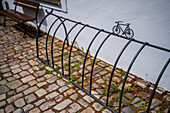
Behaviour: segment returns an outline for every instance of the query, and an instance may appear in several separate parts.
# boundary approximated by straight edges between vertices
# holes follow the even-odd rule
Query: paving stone
[[[46,79],[43,77],[39,78],[38,77],[37,81],[40,82],[44,81]]]
[[[10,71],[10,69],[9,68],[5,68],[0,70],[2,71],[0,72],[5,73]]]
[[[94,99],[87,95],[83,97],[83,99],[90,103],[94,101]]]
[[[21,66],[17,65],[12,66],[9,68],[13,69],[18,68]]]
[[[148,82],[140,81],[136,81],[137,85],[141,87],[142,88],[146,88],[149,83]]]
[[[59,95],[55,98],[57,103],[58,102],[59,102],[64,99],[64,96],[63,95]]]
[[[17,68],[12,70],[13,74],[14,74],[18,73],[22,71],[20,68]]]
[[[15,89],[23,84],[18,80],[14,80],[16,81],[8,82],[7,85],[10,89]]]
[[[44,75],[46,72],[47,71],[44,70],[40,71],[35,72],[34,76],[35,75],[37,77]]]
[[[69,99],[67,99],[63,101],[55,106],[54,109],[59,110],[61,110],[65,108],[70,104],[73,102]]]
[[[46,90],[50,92],[56,90],[59,86],[55,84],[51,84],[51,86],[50,84]]]
[[[96,111],[100,111],[103,107],[102,105],[96,102],[93,104],[93,106]]]
[[[76,92],[75,91],[74,89],[70,89],[68,90],[65,92],[64,91],[64,95],[65,97],[70,95]]]
[[[81,90],[79,90],[78,93],[79,93],[83,96],[86,94]]]
[[[31,68],[27,70],[30,72],[28,73],[34,73],[34,72]]]
[[[106,108],[103,112],[102,110],[102,113],[113,113],[107,109]]]
[[[21,79],[22,82],[25,83],[29,82],[30,81],[35,79],[35,77],[31,75],[27,76]]]
[[[0,81],[1,86],[2,85],[4,85],[8,82],[5,80],[6,79]]]
[[[78,96],[78,94],[76,93],[70,96],[70,98],[74,100],[76,100]]]
[[[80,104],[85,107],[87,107],[89,104],[85,101],[83,99],[79,99],[78,102]]]
[[[17,93],[22,91],[28,88],[30,86],[28,85],[23,85],[19,87],[16,89],[16,91]]]
[[[28,83],[30,86],[36,85],[34,84],[37,84],[37,81],[35,80],[33,80]]]
[[[25,99],[26,103],[30,103],[36,100],[36,96],[33,94],[31,94],[25,97]]]
[[[30,67],[30,65],[26,65],[21,67],[23,71],[24,70],[31,68]]]
[[[99,83],[104,83],[104,80],[100,79],[95,82]]]
[[[50,110],[45,111],[44,113],[56,113],[50,109]]]
[[[35,106],[31,104],[27,104],[24,108],[23,106],[24,112],[28,112],[30,110]],[[21,113],[22,113],[22,112],[21,111]]]
[[[18,99],[22,97],[24,95],[21,93],[18,94],[13,96],[7,99],[7,102],[10,103],[11,103]]]
[[[39,113],[42,112],[38,109],[40,108],[35,108],[31,110],[30,109],[29,113]]]
[[[5,93],[9,91],[8,87],[4,86],[0,86],[0,94]]]
[[[122,113],[133,113],[137,110],[132,106],[126,106],[122,111]]]
[[[50,101],[46,102],[40,106],[40,109],[43,111],[47,110],[47,109],[56,104],[56,102],[54,101]]]
[[[8,105],[8,107],[7,105],[5,109],[6,113],[9,113],[15,110],[13,105]]]
[[[94,74],[96,74],[100,71],[104,69],[102,68],[98,68],[94,70],[93,73]]]
[[[0,101],[6,99],[6,93],[2,94],[0,96]]]
[[[70,109],[67,111],[70,113],[75,113],[81,109],[81,106],[79,104],[75,103],[74,103],[70,105]]]
[[[18,109],[13,112],[14,113],[23,113],[23,110],[22,109]]]
[[[66,86],[64,86],[60,88],[59,91],[61,93],[67,90],[69,88]]]
[[[129,83],[128,83],[126,85],[125,83],[124,91],[127,87],[131,87],[133,85]],[[122,85],[123,84],[119,85],[118,89],[121,90],[122,89]]]
[[[54,76],[47,80],[48,83],[52,83],[56,81],[57,80],[57,76]]]
[[[5,113],[4,110],[5,109],[0,109],[0,113]]]
[[[95,88],[98,88],[98,85],[95,83],[94,83],[91,85]]]
[[[133,99],[134,95],[130,93],[127,93],[124,95],[130,99]]]
[[[148,97],[150,97],[150,95],[148,93],[144,92],[139,92],[139,95],[144,99]]]
[[[40,64],[36,61],[31,60],[30,62],[29,60],[29,64],[32,66],[34,66]]]
[[[46,92],[44,89],[40,89],[35,92],[38,96],[39,97],[43,96],[43,95],[47,94],[47,90]]]
[[[23,92],[25,93],[23,94],[27,95],[38,90],[38,87],[36,86],[32,86],[34,87],[31,87]]]
[[[55,92],[53,92],[45,96],[46,99],[49,100],[59,95],[59,93]]]
[[[16,107],[23,107],[25,104],[25,102],[23,98],[19,98],[21,99],[16,100],[14,103]]]
[[[23,71],[18,74],[23,77],[24,77],[30,74],[28,71]]]
[[[6,105],[6,102],[5,101],[1,101],[0,104],[0,108]]]
[[[13,77],[9,77],[5,79],[9,82],[11,82],[15,80],[15,78]]]
[[[12,76],[12,73],[10,72],[8,72],[2,75],[5,77],[9,77]]]
[[[57,84],[60,86],[64,86],[65,84],[65,82],[61,80],[57,80]]]
[[[43,99],[42,99],[34,103],[36,107],[37,106],[38,106],[47,100]]]
[[[47,84],[46,82],[41,82],[36,85],[39,87],[41,87]]]
[[[162,102],[159,100],[154,98],[152,101],[152,103],[150,109],[153,109],[159,106]]]
[[[87,108],[80,113],[95,113],[95,111],[90,107]]]
[[[143,99],[136,97],[138,98],[135,98],[132,102],[132,104],[137,104],[141,102],[142,100]]]

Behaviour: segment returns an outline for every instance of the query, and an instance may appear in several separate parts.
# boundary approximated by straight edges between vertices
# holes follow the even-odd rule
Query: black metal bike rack
[[[137,40],[136,40],[133,38],[128,38],[121,36],[116,35],[108,31],[101,29],[79,22],[72,20],[53,14],[53,10],[52,9],[49,13],[46,9],[47,14],[43,19],[40,24],[36,35],[36,41],[37,57],[38,59],[53,69],[61,75],[68,80],[70,80],[71,74],[71,68],[70,70],[71,62],[71,55],[73,47],[74,44],[80,33],[86,28],[90,28],[98,31],[91,41],[88,47],[84,58],[82,74],[82,86],[80,86],[73,81],[71,81],[72,83],[87,94],[93,98],[105,107],[109,109],[111,111],[116,113],[112,108],[108,106],[109,96],[111,85],[113,74],[120,59],[120,58],[124,52],[131,42],[135,42],[142,45],[133,58],[126,72],[122,87],[120,96],[119,105],[119,113],[121,112],[121,106],[123,93],[126,81],[129,73],[136,59],[142,50],[147,46],[163,51],[168,52],[170,52],[170,50],[165,48],[164,48],[144,42]],[[111,35],[112,35],[118,38],[122,38],[128,40],[129,40],[124,46],[120,52],[114,64],[109,81],[108,90],[107,88],[106,104],[104,103],[93,95],[91,93],[93,70],[94,72],[94,66],[97,56],[99,53],[103,45],[106,41]],[[91,47],[91,46],[95,40],[101,32],[106,33],[108,34],[102,42],[97,50],[97,51],[94,57],[91,70],[90,79],[90,88],[89,92],[85,89],[84,88],[84,83],[85,65],[88,53]],[[63,42],[61,57],[61,60],[62,72],[54,68],[53,46],[55,35],[61,26],[63,26],[65,32],[65,36],[66,36]],[[57,18],[52,24],[49,28],[48,32],[47,33],[45,49],[46,47],[46,58],[48,59],[44,60],[42,59],[39,54],[39,34],[41,26],[45,19],[51,15]],[[77,33],[73,40],[73,41],[70,48],[68,64],[69,68],[68,73],[68,78],[64,73],[64,62],[63,64],[64,58],[63,59],[64,54],[64,50],[66,42],[67,42],[67,46],[69,46],[69,42],[68,38],[69,34],[79,25],[83,26],[82,27]],[[164,72],[168,66],[170,62],[170,57],[165,64],[158,77],[151,95],[150,97],[149,104],[147,109],[147,113],[149,113],[150,108],[153,97],[155,93],[157,87],[162,76]],[[52,35],[51,50],[51,55],[52,65],[50,65],[49,60],[50,59],[48,55],[47,45],[48,41],[49,34],[52,28],[56,22],[58,22],[59,19],[60,24],[57,26],[53,36]],[[66,20],[67,21],[74,23],[74,24],[68,32],[65,24]]]

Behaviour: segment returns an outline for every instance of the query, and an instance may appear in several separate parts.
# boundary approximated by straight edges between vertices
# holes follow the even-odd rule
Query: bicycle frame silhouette
[[[129,23],[125,24],[119,24],[123,22],[124,21],[115,21],[117,22],[114,22],[118,24],[112,28],[113,33],[117,35],[121,32],[119,31],[122,31],[122,35],[124,35],[128,38],[132,38],[134,35],[134,33],[132,29],[130,29],[130,24]],[[127,27],[123,30],[121,26],[122,25]]]

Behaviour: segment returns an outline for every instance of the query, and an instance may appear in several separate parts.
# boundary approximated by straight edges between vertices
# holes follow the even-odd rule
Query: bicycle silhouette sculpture
[[[117,22],[114,22],[118,24],[112,28],[113,33],[117,35],[121,32],[119,31],[122,31],[122,35],[124,35],[128,38],[132,38],[134,35],[134,33],[132,29],[130,29],[130,23],[124,24],[119,24],[123,22],[124,21],[115,21]],[[124,30],[122,29],[121,25],[126,26]]]

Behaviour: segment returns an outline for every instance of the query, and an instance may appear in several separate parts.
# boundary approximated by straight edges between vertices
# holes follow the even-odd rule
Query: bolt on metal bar
[[[49,62],[48,51],[47,44],[48,46],[48,40],[49,34],[51,30],[54,25],[59,19],[58,17],[52,24],[49,29],[47,34],[46,41],[46,47],[45,45],[46,49],[46,52],[47,62],[49,66]]]
[[[90,48],[94,41],[101,31],[102,31],[104,30],[99,30],[94,37],[90,43],[86,52],[86,53],[83,64],[82,77],[82,89],[84,86],[84,77],[85,65],[88,53],[90,49]]]
[[[69,80],[70,78],[70,74],[71,72],[70,70],[71,66],[70,68],[71,60],[71,55],[73,46],[78,36],[85,27],[89,25],[84,25],[79,31],[73,40],[70,50],[69,57],[68,65],[69,67]]]
[[[52,66],[54,69],[54,65],[53,52],[53,48],[54,38],[56,33],[60,27],[67,19],[64,20],[60,23],[56,29],[52,38],[51,45],[51,56],[52,62]]]
[[[106,106],[108,106],[109,96],[111,84],[114,73],[115,70],[120,58],[125,50],[132,41],[133,40],[135,39],[131,38],[132,39],[128,41],[122,49],[117,58],[113,66],[113,67],[110,78],[109,83],[109,84],[108,88],[107,93]]]
[[[163,74],[168,66],[170,62],[170,57],[162,69],[159,75],[155,84],[154,88],[150,97],[149,103],[147,109],[147,113],[149,113],[150,108],[153,98],[155,94],[155,92],[159,83],[160,80]]]
[[[132,66],[134,63],[136,59],[145,46],[149,43],[145,42],[140,49],[139,49],[134,57],[131,62],[126,73],[123,83],[122,87],[121,92],[119,103],[119,113],[121,112],[121,105],[123,93],[125,85],[127,78]]]
[[[89,93],[91,94],[92,84],[92,79],[94,67],[95,61],[99,52],[101,48],[105,42],[111,35],[113,33],[109,33],[111,34],[107,35],[107,37],[103,40],[98,49],[93,60],[92,69],[91,69],[90,82],[90,89]]]
[[[69,31],[64,40],[62,48],[61,60],[62,70],[62,75],[64,75],[64,68],[63,63],[64,65],[63,61],[64,57],[63,59],[64,47],[65,43],[68,37],[71,32],[79,23],[76,23]]]

